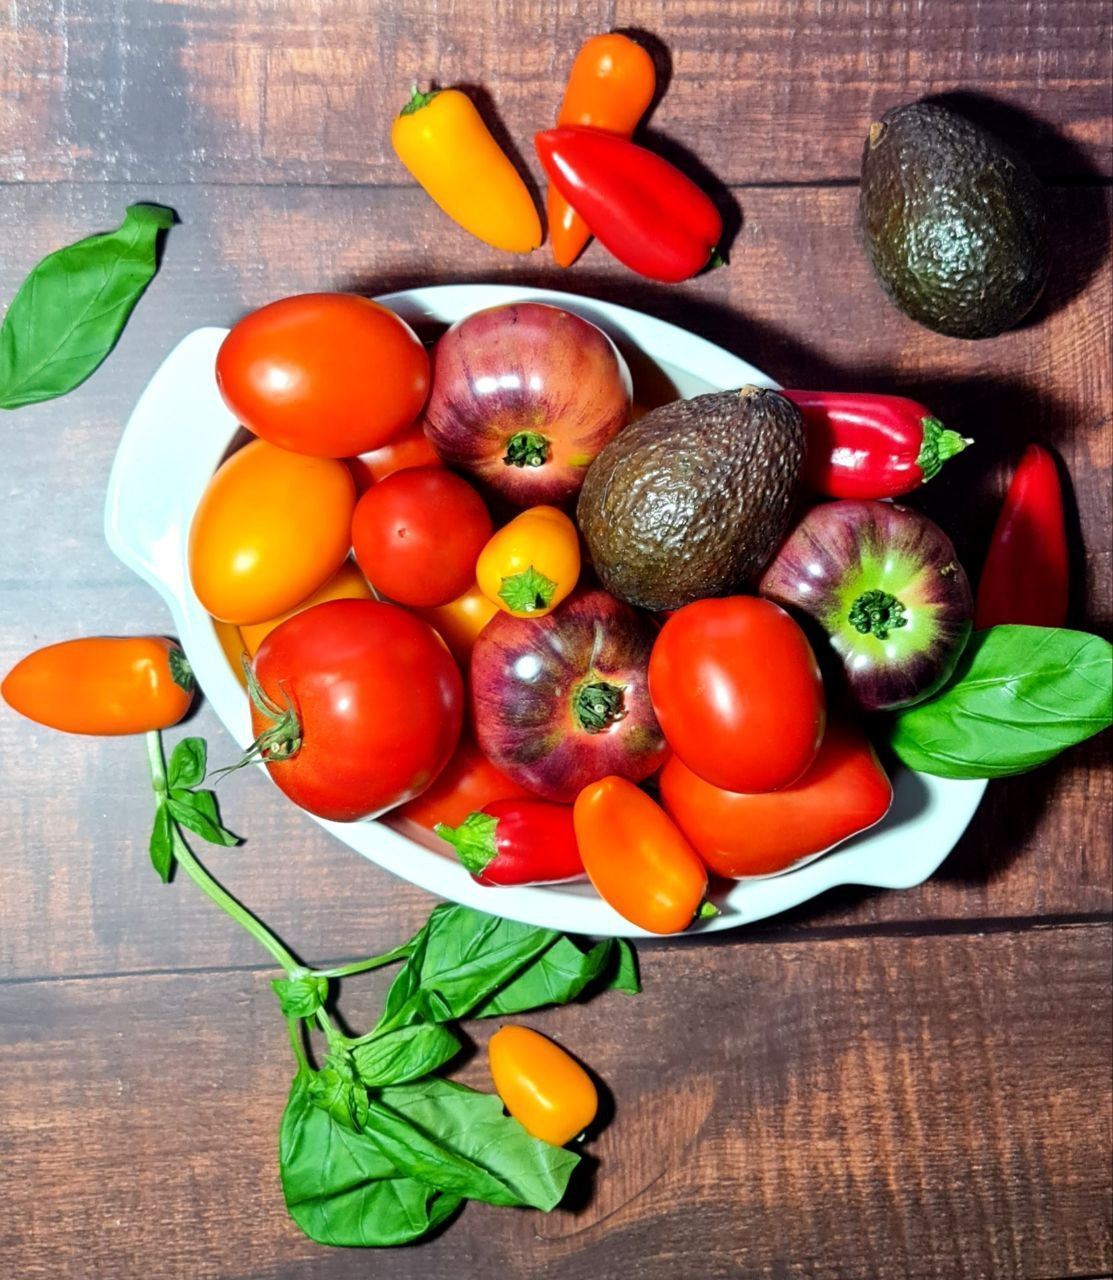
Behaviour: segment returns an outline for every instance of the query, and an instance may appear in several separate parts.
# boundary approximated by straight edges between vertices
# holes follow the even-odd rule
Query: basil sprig
[[[11,409],[61,396],[82,383],[110,353],[134,306],[157,270],[157,237],[174,223],[174,211],[159,205],[137,203],[128,208],[121,226],[113,232],[92,236],[47,255],[30,271],[11,303],[0,327],[0,408]]]
[[[991,628],[973,635],[951,683],[939,695],[894,716],[889,743],[904,765],[920,772],[956,779],[986,779],[1012,775],[1036,768],[1064,750],[1107,728],[1113,719],[1113,648],[1101,637],[1071,630],[1012,625]]]
[[[633,951],[627,942],[610,938],[587,949],[560,933],[493,917],[467,907],[442,903],[412,938],[390,951],[326,970],[303,967],[266,926],[223,889],[192,855],[180,828],[222,845],[237,842],[220,824],[212,792],[200,789],[206,770],[205,743],[193,737],[178,743],[166,765],[160,734],[148,734],[148,756],[157,805],[151,858],[164,881],[176,864],[220,907],[252,934],[285,971],[271,983],[287,1027],[297,1066],[280,1127],[279,1160],[282,1186],[289,1213],[310,1239],[334,1246],[390,1246],[419,1240],[451,1216],[466,1200],[550,1210],[560,1202],[581,1156],[532,1137],[503,1110],[501,1100],[437,1075],[459,1054],[463,1042],[449,1023],[464,1017],[493,1017],[560,1003],[606,988],[636,993],[640,990]],[[400,962],[378,1023],[362,1037],[342,1033],[328,1010],[333,981]],[[310,1058],[313,1037],[324,1036],[318,1066]]]

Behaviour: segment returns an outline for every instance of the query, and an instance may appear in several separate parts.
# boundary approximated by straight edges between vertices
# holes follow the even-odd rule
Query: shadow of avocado
[[[1022,329],[1037,325],[1082,293],[1107,260],[1111,236],[1106,179],[1083,150],[1054,125],[1023,108],[977,92],[954,91],[928,97],[924,100],[944,106],[994,134],[1026,159],[1043,182],[1047,196],[1051,264],[1048,284],[1032,311],[1016,327]]]

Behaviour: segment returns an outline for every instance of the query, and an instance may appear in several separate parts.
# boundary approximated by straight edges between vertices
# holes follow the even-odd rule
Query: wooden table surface
[[[181,335],[292,292],[486,280],[549,284],[650,309],[730,347],[785,383],[906,390],[978,441],[923,497],[978,565],[1009,466],[1030,436],[1053,441],[1072,474],[1081,546],[1075,621],[1110,629],[1110,347],[1111,57],[1108,0],[846,0],[507,0],[14,0],[0,12],[0,298],[51,248],[116,224],[127,202],[151,198],[178,210],[159,275],[106,366],[71,397],[0,416],[0,668],[40,644],[77,634],[160,631],[169,624],[158,598],[110,556],[101,534],[103,490],[122,424],[144,383]],[[588,1202],[550,1215],[472,1206],[434,1242],[371,1257],[312,1245],[285,1216],[275,1167],[276,1130],[292,1066],[256,945],[183,881],[161,888],[146,862],[150,798],[141,743],[57,737],[0,713],[0,1268],[14,1277],[422,1277],[693,1277],[1090,1277],[1111,1271],[1111,790],[1107,746],[1093,742],[1033,777],[993,785],[969,832],[930,883],[906,893],[845,890],[732,936],[642,946],[643,997],[609,997],[530,1019],[576,1047],[609,1083],[617,1113],[593,1149],[599,1163]],[[572,52],[586,35],[618,25],[653,33],[670,80],[649,132],[662,149],[706,170],[740,223],[727,267],[672,289],[637,282],[595,246],[572,272],[490,251],[457,229],[410,182],[388,148],[388,123],[415,80],[471,84],[520,149],[552,119]],[[1021,146],[1049,187],[1057,258],[1048,295],[1022,330],[977,344],[932,335],[895,312],[873,282],[855,237],[856,179],[865,127],[887,106],[940,93]],[[211,857],[211,866],[310,962],[383,950],[417,927],[432,901],[334,842],[250,771],[225,783],[224,813],[249,843]],[[194,722],[223,760],[233,747],[208,709]],[[381,988],[351,981],[342,1000],[357,1020]]]

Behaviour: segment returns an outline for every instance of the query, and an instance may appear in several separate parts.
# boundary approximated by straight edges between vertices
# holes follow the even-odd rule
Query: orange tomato
[[[668,934],[685,930],[695,917],[716,914],[715,909],[704,903],[708,885],[706,870],[686,838],[664,810],[634,784],[616,775],[586,786],[575,801],[573,816],[576,836],[586,872],[598,894],[624,918],[651,933]]]
[[[391,819],[404,819],[430,832],[440,823],[453,827],[460,825],[468,815],[497,800],[522,798],[530,794],[507,777],[490,762],[470,737],[464,734],[453,757],[433,782],[421,795],[401,806],[390,814]]]
[[[594,1119],[598,1108],[597,1092],[591,1078],[581,1065],[561,1047],[545,1036],[525,1026],[507,1025],[496,1032],[488,1041],[488,1062],[495,1089],[510,1115],[520,1123],[532,1137],[561,1147],[581,1134]]]
[[[412,610],[438,631],[460,664],[466,669],[470,663],[471,653],[476,639],[487,624],[499,611],[476,584],[450,603],[441,606]]]
[[[580,49],[573,63],[557,122],[559,126],[586,126],[629,137],[652,102],[656,89],[655,67],[650,54],[640,45],[622,34],[612,32],[591,37]],[[569,267],[588,243],[590,232],[587,225],[555,188],[549,187],[547,201],[547,219],[554,257],[559,266]]]
[[[294,607],[277,616],[260,623],[242,625],[239,629],[244,648],[253,657],[264,638],[285,620],[315,605],[336,599],[374,599],[374,593],[356,564],[347,559],[332,577],[317,590]]]
[[[426,436],[423,423],[419,421],[404,430],[381,447],[349,460],[348,464],[353,473],[358,494],[362,495],[374,483],[380,482],[397,471],[444,465]]]
[[[552,506],[537,506],[522,512],[492,536],[480,554],[476,568],[478,585],[493,605],[514,616],[539,618],[548,614],[572,592],[579,578],[581,567],[579,536],[574,524],[565,513]]]
[[[351,521],[355,500],[354,482],[344,462],[285,451],[258,439],[233,454],[216,472],[197,506],[189,536],[189,567],[192,586],[203,607],[216,619],[240,625],[264,622],[292,609],[332,577],[349,553]]]
[[[316,456],[347,457],[377,448],[415,420],[422,408],[429,385],[429,360],[423,345],[407,324],[386,307],[355,294],[315,293],[280,299],[244,317],[230,331],[217,354],[216,377],[221,394],[232,411],[251,432],[279,447]]]
[[[43,726],[71,733],[105,736],[141,733],[170,727],[182,719],[193,701],[194,683],[181,648],[166,637],[99,637],[76,639],[51,645],[29,654],[14,667],[0,686],[3,698],[16,711]]]

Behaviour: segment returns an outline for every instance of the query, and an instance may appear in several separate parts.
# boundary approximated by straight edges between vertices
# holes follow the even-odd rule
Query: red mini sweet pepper
[[[586,222],[593,235],[623,264],[648,278],[665,282],[682,282],[707,266],[723,232],[721,216],[711,199],[689,178],[663,158],[619,136],[583,127],[563,127],[536,134],[535,147],[551,183]]]
[[[1069,558],[1062,492],[1056,460],[1043,445],[1030,444],[1026,450],[1014,474],[992,536],[989,550],[978,586],[975,605],[975,628],[981,629],[1004,624],[1063,627],[1068,614]]]
[[[945,462],[973,442],[944,427],[928,408],[908,398],[883,394],[788,390],[782,393],[798,407],[804,419],[807,445],[803,482],[815,493],[841,499],[879,499],[907,494],[934,477]]]
[[[584,877],[584,867],[576,841],[571,807],[535,799],[509,799],[493,802],[470,814],[455,829],[442,823],[435,827],[435,833],[453,846],[461,862],[478,883],[496,886],[554,883]]]

